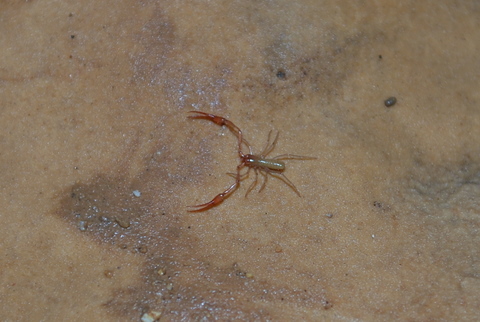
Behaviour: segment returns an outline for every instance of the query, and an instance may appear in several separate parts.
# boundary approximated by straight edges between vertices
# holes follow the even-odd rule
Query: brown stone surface
[[[366,2],[332,1],[116,1],[2,1],[0,16],[0,321],[138,321],[143,314],[161,312],[160,320],[199,319],[218,320],[476,320],[480,318],[480,112],[479,80],[480,6],[477,2],[442,1]],[[286,174],[302,194],[301,199],[281,181],[272,177],[263,191],[244,197],[252,175],[224,203],[206,212],[188,213],[186,206],[207,202],[233,182],[225,173],[234,171],[238,162],[235,137],[226,129],[207,121],[186,119],[186,112],[194,109],[225,116],[239,126],[258,153],[264,146],[269,130],[280,130],[279,142],[272,155],[291,153],[318,157],[312,161],[287,161]],[[398,102],[385,108],[385,99],[394,96]]]

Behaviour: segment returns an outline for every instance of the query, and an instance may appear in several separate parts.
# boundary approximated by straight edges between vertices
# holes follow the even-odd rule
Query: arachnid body
[[[265,178],[259,192],[263,190],[268,180],[268,175],[275,176],[283,181],[299,196],[301,195],[295,186],[284,174],[285,164],[282,160],[311,160],[317,158],[290,154],[284,154],[271,158],[266,158],[270,152],[272,152],[276,145],[279,134],[278,131],[273,141],[270,144],[271,134],[272,131],[269,132],[266,146],[260,155],[253,154],[253,151],[250,145],[243,137],[242,131],[234,123],[223,117],[198,111],[189,111],[195,115],[187,116],[192,119],[204,119],[209,120],[220,126],[225,126],[237,136],[238,140],[238,154],[241,162],[238,164],[236,173],[227,173],[235,179],[235,182],[224,191],[216,196],[210,201],[206,203],[194,206],[188,206],[195,209],[189,210],[190,212],[203,211],[215,206],[219,204],[236,190],[242,180],[247,177],[252,168],[255,173],[255,179],[247,190],[245,197],[256,186],[258,179],[258,172]],[[242,145],[248,147],[249,153],[246,154],[242,152]],[[247,172],[241,175],[241,170],[247,166]]]

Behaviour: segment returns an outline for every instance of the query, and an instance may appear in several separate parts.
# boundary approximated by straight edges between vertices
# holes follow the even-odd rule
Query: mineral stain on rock
[[[145,199],[137,198],[131,193],[127,183],[117,179],[108,178],[104,176],[100,176],[88,184],[76,183],[72,187],[68,198],[64,198],[62,202],[62,209],[65,210],[62,215],[66,220],[71,222],[82,231],[91,233],[94,238],[105,242],[118,243],[115,237],[120,234],[125,234],[125,230],[131,229],[134,234],[138,234],[139,224],[144,217],[153,215],[145,204]]]
[[[114,315],[123,319],[137,320],[153,311],[162,313],[162,317],[168,320],[216,318],[224,320],[269,320],[277,315],[267,307],[289,304],[312,309],[317,307],[318,303],[329,302],[321,285],[314,286],[311,291],[293,288],[281,281],[259,280],[245,268],[241,268],[240,264],[234,263],[229,266],[217,266],[208,259],[212,251],[205,248],[202,240],[192,232],[189,215],[172,213],[166,209],[162,209],[148,196],[153,194],[143,187],[141,197],[137,197],[132,193],[134,185],[127,179],[100,175],[84,183],[77,183],[63,192],[59,209],[57,214],[77,229],[78,233],[90,237],[92,241],[108,247],[117,247],[122,251],[136,254],[141,268],[140,274],[128,285],[115,284],[115,273],[108,268],[108,263],[100,262],[94,265],[105,265],[102,275],[112,280],[111,297],[103,302],[102,306]],[[233,301],[232,299],[248,299],[248,301]]]

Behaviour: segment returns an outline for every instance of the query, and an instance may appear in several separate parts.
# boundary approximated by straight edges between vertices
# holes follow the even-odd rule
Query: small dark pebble
[[[137,248],[137,250],[138,252],[143,254],[147,253],[148,249],[146,245],[141,245],[141,246]]]
[[[373,206],[378,208],[382,208],[382,203],[378,202],[379,201],[374,201],[373,204]]]
[[[276,75],[277,77],[277,78],[281,79],[285,79],[286,77],[286,75],[285,71],[281,70],[278,70]]]
[[[396,97],[390,97],[384,101],[384,103],[386,107],[390,107],[396,104],[397,100]]]
[[[322,304],[323,304],[323,308],[326,310],[328,310],[332,308],[333,306],[333,304],[327,300],[324,300]]]

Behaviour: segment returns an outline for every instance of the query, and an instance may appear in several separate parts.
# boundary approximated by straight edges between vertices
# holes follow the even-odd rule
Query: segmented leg
[[[198,111],[189,111],[189,113],[194,113],[198,115],[194,115],[188,116],[188,118],[195,119],[204,119],[209,120],[220,126],[227,126],[238,138],[238,152],[240,157],[244,156],[241,151],[242,143],[246,144],[250,149],[250,146],[247,141],[243,139],[242,131],[232,122],[228,120],[223,117]]]
[[[248,168],[246,172],[240,175],[240,181],[242,181],[248,177],[249,173],[249,172],[251,168]],[[238,177],[236,173],[229,173],[231,172],[227,173],[226,174],[234,178]]]
[[[279,132],[277,132],[276,136],[273,142],[270,145],[270,139],[272,131],[273,130],[270,130],[268,136],[266,145],[263,151],[260,155],[264,157],[268,155],[275,147],[279,136]]]
[[[241,177],[240,172],[244,165],[242,164],[241,164],[237,166],[237,173],[235,177],[235,182],[227,189],[213,198],[212,200],[206,203],[198,205],[192,206],[187,206],[190,208],[196,208],[198,209],[187,210],[190,212],[198,212],[206,210],[215,206],[219,204],[231,194],[239,186],[241,179]]]
[[[206,210],[219,204],[231,193],[235,190],[238,185],[238,182],[233,183],[228,189],[214,197],[211,201],[208,202],[203,204],[193,206],[189,206],[187,207],[194,208],[199,208],[197,209],[187,210],[190,212],[198,212]]]
[[[275,172],[270,172],[271,175],[281,180],[285,183],[300,197],[302,196],[296,187],[283,173]]]
[[[268,173],[264,171],[265,172],[261,172],[262,175],[264,179],[263,183],[258,192],[260,193],[265,187],[268,180]]]
[[[258,170],[254,168],[253,167],[255,174],[255,179],[250,185],[246,192],[245,197],[245,199],[248,195],[256,185],[257,184],[258,174]],[[250,167],[249,169],[251,169]]]

